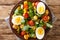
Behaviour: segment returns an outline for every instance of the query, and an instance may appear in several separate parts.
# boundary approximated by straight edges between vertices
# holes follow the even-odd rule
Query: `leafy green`
[[[42,27],[44,24],[43,20],[40,20],[40,22],[39,26]]]
[[[30,2],[28,2],[28,6],[31,6],[33,4]]]
[[[35,36],[35,32],[31,27],[28,32],[29,32],[30,37],[34,37]]]
[[[24,24],[26,25],[28,20],[26,19],[25,18],[25,23]]]
[[[27,17],[27,20],[31,20],[30,16],[28,19]]]
[[[37,12],[35,8],[34,11],[35,15]]]
[[[54,27],[51,25],[52,24],[46,23],[46,26],[50,28]]]
[[[47,27],[46,26],[46,30],[49,30],[51,28]]]
[[[43,15],[36,13],[38,17],[41,17]]]
[[[29,11],[29,15],[31,18],[35,15],[33,9],[34,11],[34,9],[31,2],[28,2],[29,9],[28,7]]]
[[[18,15],[19,14],[17,8],[14,13],[14,15]]]
[[[35,34],[30,34],[30,36],[31,38],[35,36]]]
[[[23,15],[23,9],[18,10],[17,8],[14,13],[14,15]]]
[[[21,20],[23,21],[20,23],[25,24],[25,20]]]
[[[30,27],[31,26],[28,25],[24,26],[22,30],[28,31]]]
[[[18,13],[21,15],[23,15],[23,9],[20,9]]]
[[[29,30],[29,34],[30,32],[31,34],[35,32],[34,31],[31,27]]]
[[[36,27],[39,27],[39,23],[37,21],[35,24]]]
[[[29,16],[32,17],[34,16],[34,12],[31,10],[29,10]]]
[[[15,13],[15,14],[19,12],[18,11],[16,8]]]

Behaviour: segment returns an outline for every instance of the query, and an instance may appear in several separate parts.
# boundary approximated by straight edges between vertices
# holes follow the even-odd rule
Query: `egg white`
[[[36,37],[39,39],[43,39],[43,38],[45,34],[45,33],[44,29],[41,27],[39,27],[36,29]],[[38,31],[37,30],[40,28],[42,28],[43,29],[43,33],[44,34],[40,35],[37,33]]]
[[[39,2],[37,6],[37,13],[42,14],[44,14],[45,10],[45,4],[43,2]],[[39,11],[39,8],[42,7],[44,8],[44,11],[42,12]]]
[[[15,25],[20,25],[21,23],[22,21],[23,23],[24,17],[22,16],[14,16],[12,19],[12,23]],[[15,18],[19,18],[17,17],[21,18],[20,22],[17,23],[15,20],[17,19]]]

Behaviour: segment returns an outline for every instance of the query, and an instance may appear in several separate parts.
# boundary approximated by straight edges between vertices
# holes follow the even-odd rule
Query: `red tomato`
[[[34,22],[35,21],[31,20],[29,21],[28,22],[28,23],[30,26],[34,26]]]
[[[22,31],[21,34],[23,37],[25,35],[25,31]]]
[[[43,21],[47,22],[49,20],[48,17],[50,16],[45,15],[42,17]]]
[[[24,15],[23,13],[24,18],[28,18],[29,16],[28,12],[27,14],[26,12]]]
[[[39,2],[35,2],[35,6],[37,7],[38,3]]]

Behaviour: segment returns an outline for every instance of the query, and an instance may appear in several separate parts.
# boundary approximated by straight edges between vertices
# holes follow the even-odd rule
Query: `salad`
[[[46,7],[46,5],[42,2],[30,2],[24,1],[23,4],[19,4],[19,5],[14,12],[14,14],[12,16],[12,21],[11,21],[13,25],[12,26],[13,30],[14,28],[20,36],[27,40],[30,38],[32,38],[43,39],[43,38],[45,34],[45,30],[48,29],[52,28],[52,24],[51,20],[50,22],[51,18],[49,15],[49,11]]]

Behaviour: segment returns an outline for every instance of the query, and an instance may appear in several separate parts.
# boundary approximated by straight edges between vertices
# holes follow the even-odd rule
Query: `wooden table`
[[[10,13],[15,4],[21,0],[0,0],[0,40],[17,40],[15,34],[13,34],[13,33],[10,29],[10,27],[9,29],[4,19],[8,16],[10,15],[7,13]],[[60,0],[46,0],[48,5],[49,5],[50,8],[54,13],[57,19],[53,25],[54,26],[49,32],[45,38],[45,40],[60,40]]]

